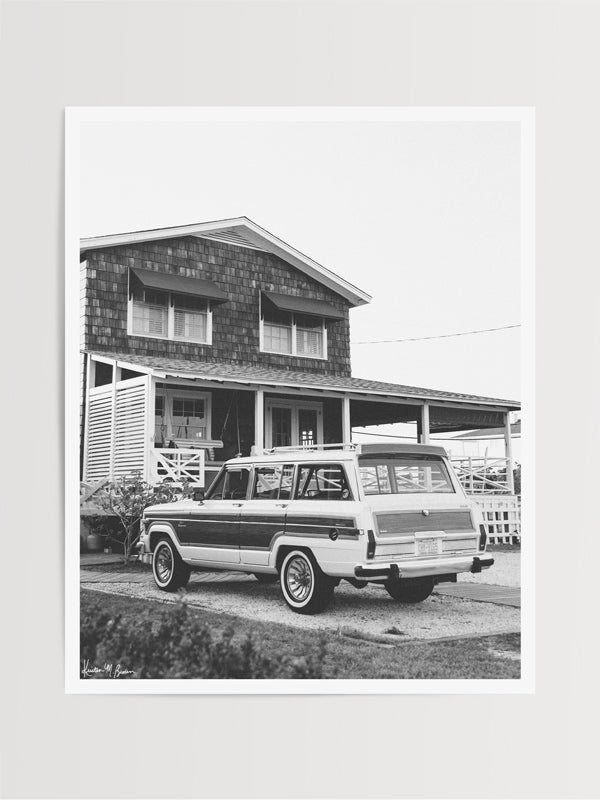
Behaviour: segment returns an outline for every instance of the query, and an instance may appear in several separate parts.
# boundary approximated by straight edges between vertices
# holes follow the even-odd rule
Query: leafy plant
[[[127,563],[140,536],[140,524],[144,510],[151,505],[162,504],[175,501],[192,493],[188,482],[180,486],[168,481],[164,481],[154,486],[142,480],[140,473],[133,473],[132,475],[120,477],[106,485],[98,495],[97,502],[106,512],[115,516],[119,521],[123,534],[122,539],[124,559],[124,563]]]
[[[321,638],[314,650],[299,657],[286,656],[275,659],[266,652],[250,633],[238,642],[231,626],[217,635],[191,611],[182,599],[174,605],[166,605],[158,619],[147,610],[133,617],[107,613],[97,600],[82,602],[81,623],[81,657],[84,664],[98,666],[101,671],[88,674],[89,678],[109,678],[102,668],[106,664],[132,672],[124,677],[148,679],[170,678],[239,679],[294,678],[307,679],[322,678],[327,651],[325,639]]]

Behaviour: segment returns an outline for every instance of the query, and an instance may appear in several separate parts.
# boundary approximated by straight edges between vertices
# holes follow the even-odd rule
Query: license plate
[[[425,539],[417,539],[417,555],[435,555],[441,553],[441,538],[429,538]]]

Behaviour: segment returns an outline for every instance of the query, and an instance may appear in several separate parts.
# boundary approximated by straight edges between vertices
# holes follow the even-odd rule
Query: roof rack
[[[360,452],[362,445],[352,442],[344,443],[311,444],[275,447],[271,448],[266,448],[262,451],[266,454],[271,454],[283,452],[307,452],[325,450],[346,450]]]

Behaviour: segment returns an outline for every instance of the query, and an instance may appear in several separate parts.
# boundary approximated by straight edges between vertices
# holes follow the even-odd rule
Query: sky
[[[363,342],[431,336],[520,324],[520,133],[518,122],[404,121],[268,121],[209,122],[203,121],[86,121],[81,124],[81,236],[89,236],[178,225],[244,215],[373,296],[372,303],[350,311],[353,376],[514,400],[520,400],[520,329],[420,342],[359,344]]]

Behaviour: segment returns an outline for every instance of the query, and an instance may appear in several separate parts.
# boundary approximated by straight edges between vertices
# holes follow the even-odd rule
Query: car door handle
[[[286,503],[279,503],[275,505],[280,508],[288,508],[286,507],[290,504]]]
[[[241,503],[233,503],[233,506],[239,507],[243,506],[243,503],[239,502]]]

